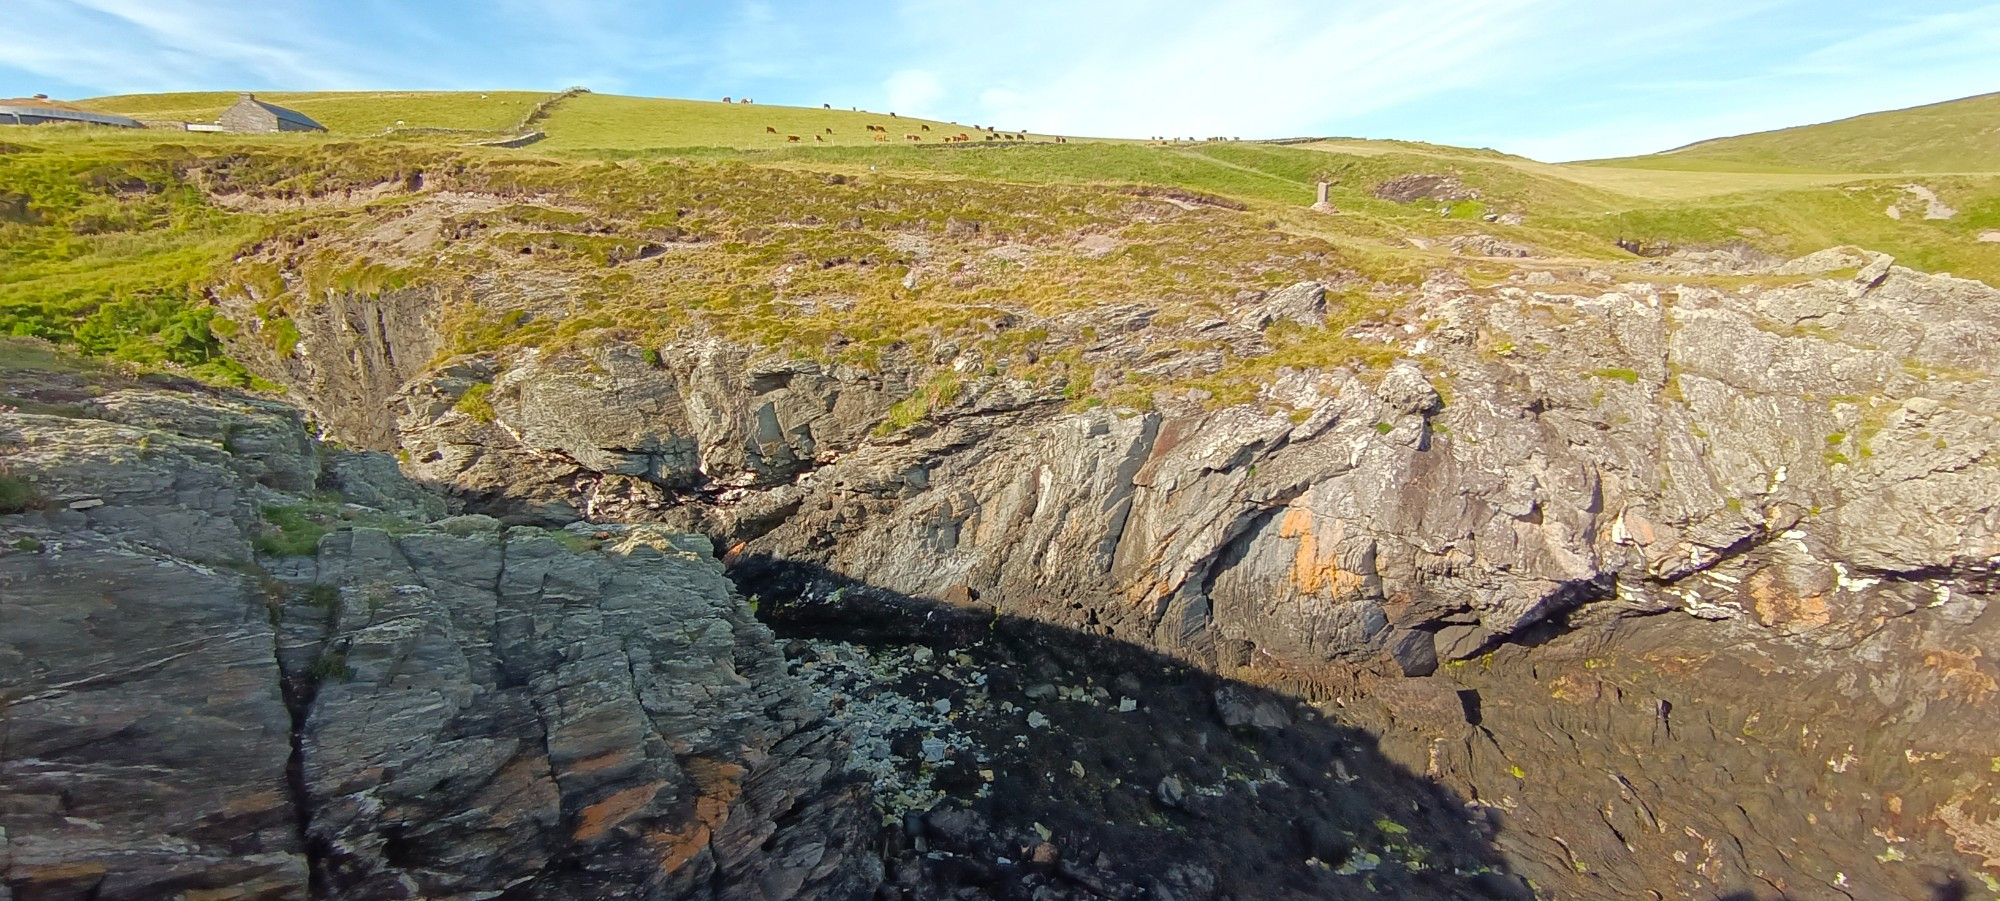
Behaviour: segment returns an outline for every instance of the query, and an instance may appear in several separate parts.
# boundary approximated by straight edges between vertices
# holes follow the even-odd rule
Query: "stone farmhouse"
[[[313,131],[325,132],[326,128],[305,115],[295,111],[257,100],[253,93],[241,93],[239,101],[223,113],[216,122],[223,131],[235,133],[259,133]]]

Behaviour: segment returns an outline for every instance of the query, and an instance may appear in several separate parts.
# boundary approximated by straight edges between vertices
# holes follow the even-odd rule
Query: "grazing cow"
[[[906,134],[906,139],[910,141],[921,141],[922,139],[920,135],[916,134]]]
[[[824,130],[824,134],[834,134],[834,130],[829,127]]]
[[[880,142],[888,140],[886,134],[881,134],[879,133],[875,135],[873,140]]]
[[[801,137],[798,135],[787,135],[787,141],[795,143],[801,141]]]
[[[721,102],[725,103],[729,103],[733,102],[731,97],[724,96]]]
[[[815,141],[817,142],[824,143],[824,135],[815,135]]]
[[[831,105],[829,104],[823,104],[823,109],[831,110]]]
[[[749,104],[753,103],[753,99],[745,97],[739,102],[742,104]]]
[[[897,117],[896,113],[892,111],[888,114],[893,118]]]
[[[777,133],[775,128],[770,126],[766,126],[766,133],[771,134],[775,134]]]
[[[928,124],[924,124],[920,126],[922,131],[930,131],[931,129]]]

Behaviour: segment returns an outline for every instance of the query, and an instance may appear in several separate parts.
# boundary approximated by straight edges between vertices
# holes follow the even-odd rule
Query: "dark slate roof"
[[[109,126],[139,128],[144,126],[135,120],[120,116],[87,111],[66,103],[39,98],[19,98],[15,99],[0,99],[0,116],[31,116]]]
[[[247,101],[273,114],[281,120],[307,127],[322,130],[326,130],[324,126],[301,113],[256,99],[253,95],[246,94],[238,103]]]

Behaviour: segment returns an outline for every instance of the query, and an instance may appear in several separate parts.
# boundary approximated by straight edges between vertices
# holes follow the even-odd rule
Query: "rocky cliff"
[[[0,552],[0,841],[0,898],[574,898],[578,897],[765,898],[865,896],[882,877],[866,790],[845,771],[845,737],[787,671],[769,630],[753,619],[701,539],[642,525],[553,532],[472,516],[445,517],[443,500],[404,480],[387,457],[321,448],[293,408],[181,386],[61,374],[10,372],[9,390],[44,412],[0,412],[7,478],[30,488],[25,510],[0,518],[8,546]]]
[[[935,357],[872,370],[776,356],[711,337],[654,347],[613,343],[462,357],[429,370],[367,408],[388,409],[411,472],[512,523],[650,520],[712,535],[732,555],[811,564],[882,589],[986,609],[1143,645],[1216,672],[1296,692],[1381,731],[1404,761],[1521,823],[1518,851],[1537,884],[1566,896],[1780,890],[1794,896],[1913,896],[2000,857],[1988,802],[1994,618],[1987,610],[2000,557],[1994,349],[2000,346],[2000,294],[1983,284],[1896,267],[1888,258],[1837,251],[1751,274],[1687,264],[1629,284],[1586,269],[1476,289],[1447,272],[1397,300],[1399,321],[1342,327],[1375,355],[1277,367],[1252,398],[1221,398],[1201,385],[1226,359],[1172,351],[1195,337],[1256,356],[1284,329],[1320,329],[1328,304],[1322,284],[1244,296],[1211,320],[1163,316],[1143,304],[1013,322],[1029,339],[1010,362],[944,346]],[[1088,407],[1070,385],[1009,378],[1006,364],[1076,349],[1073,377],[1145,388],[1144,403]],[[1784,852],[1766,830],[1811,837],[1813,854]]]

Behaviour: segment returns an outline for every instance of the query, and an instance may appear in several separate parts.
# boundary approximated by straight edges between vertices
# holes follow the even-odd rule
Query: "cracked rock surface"
[[[40,508],[0,518],[0,702],[0,897],[27,898],[580,898],[785,898],[864,896],[880,879],[880,863],[864,846],[876,830],[863,787],[846,775],[844,738],[786,671],[769,631],[753,619],[701,539],[650,526],[558,534],[471,515],[433,521],[443,508],[378,461],[318,448],[290,408],[185,389],[133,386],[94,395],[64,416],[0,412],[8,473],[34,485]],[[327,534],[309,556],[277,557],[252,552],[274,510],[312,503],[336,509],[354,524]],[[303,495],[323,483],[392,510]]]

